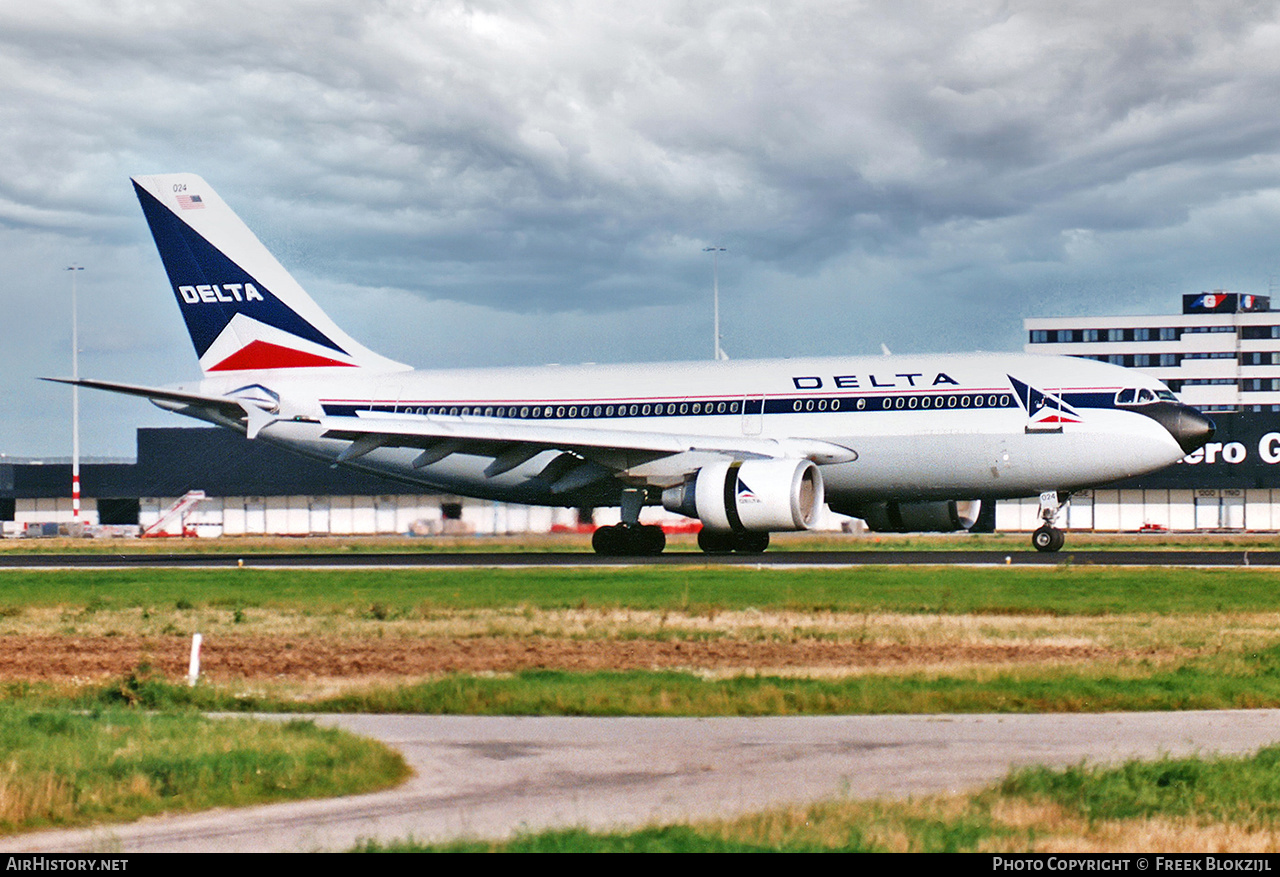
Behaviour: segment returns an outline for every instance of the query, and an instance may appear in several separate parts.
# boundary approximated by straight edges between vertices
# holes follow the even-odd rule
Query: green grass
[[[1280,825],[1280,747],[1269,747],[1248,758],[1225,758],[1208,761],[1194,758],[1164,759],[1153,762],[1134,761],[1114,769],[1080,766],[1061,771],[1038,768],[1025,769],[1011,776],[999,787],[1000,794],[1052,801],[1090,821],[1144,818],[1156,816],[1189,817],[1217,822]]]
[[[86,711],[36,709],[10,703],[0,706],[0,833],[125,821],[147,815],[350,794],[388,787],[404,779],[409,771],[400,755],[380,744],[305,721],[274,722],[243,719],[207,719],[192,713],[156,714],[116,707]]]
[[[362,844],[357,851],[538,852],[721,852],[744,851],[943,852],[1067,850],[1145,851],[1165,848],[1170,833],[1181,834],[1195,850],[1236,849],[1242,838],[1270,835],[1273,850],[1280,827],[1280,747],[1269,747],[1249,757],[1163,759],[1151,762],[1132,761],[1116,767],[1080,766],[1062,770],[1035,768],[1013,772],[1003,783],[973,795],[901,801],[835,801],[756,814],[736,819],[651,827],[626,832],[598,833],[577,829],[525,833],[503,841],[466,841],[435,845],[413,842]]]
[[[145,607],[291,607],[320,612],[381,606],[386,613],[409,613],[427,610],[510,607],[676,609],[695,611],[738,608],[892,612],[1090,615],[1129,613],[1263,612],[1280,610],[1280,569],[1164,569],[1097,567],[1065,563],[1052,568],[886,567],[780,570],[706,566],[609,569],[315,570],[232,569],[226,570],[154,569],[142,570],[0,571],[0,618],[26,607],[77,606],[89,609]]]

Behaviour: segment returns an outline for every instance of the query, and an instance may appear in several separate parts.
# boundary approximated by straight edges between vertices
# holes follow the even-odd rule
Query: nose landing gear
[[[1065,535],[1063,531],[1047,525],[1043,525],[1032,533],[1032,543],[1036,550],[1042,552],[1058,552],[1065,543]]]
[[[1040,552],[1052,553],[1061,550],[1065,543],[1065,532],[1053,526],[1054,523],[1061,511],[1069,503],[1069,495],[1064,495],[1059,501],[1059,494],[1055,491],[1047,491],[1040,494],[1040,516],[1044,522],[1040,527],[1033,532],[1031,539],[1033,547]]]

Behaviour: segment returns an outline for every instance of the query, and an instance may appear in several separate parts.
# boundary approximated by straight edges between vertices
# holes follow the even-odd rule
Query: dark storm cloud
[[[189,170],[204,175],[350,331],[378,349],[423,365],[703,356],[709,325],[707,244],[724,244],[725,344],[733,356],[846,351],[1017,347],[1024,314],[1169,309],[1183,290],[1232,285],[1259,292],[1277,267],[1280,34],[1276,3],[762,2],[294,2],[55,2],[31,6],[0,1],[0,245],[8,276],[1,293],[15,321],[1,380],[14,423],[48,418],[28,375],[64,372],[65,262],[88,261],[85,348],[95,375],[146,382],[190,375],[190,355],[126,178],[131,174]]]

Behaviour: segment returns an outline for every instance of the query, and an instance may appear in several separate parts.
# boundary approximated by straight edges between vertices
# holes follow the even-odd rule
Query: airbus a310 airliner
[[[700,548],[711,553],[764,551],[771,532],[811,529],[822,507],[864,519],[873,530],[946,531],[972,527],[983,501],[1039,495],[1043,524],[1031,537],[1037,550],[1057,551],[1065,539],[1054,523],[1072,491],[1159,469],[1200,447],[1213,436],[1214,424],[1151,377],[1115,366],[1073,358],[1025,355],[873,356],[753,361],[419,371],[374,353],[347,335],[330,319],[205,181],[191,173],[136,177],[133,183],[200,361],[202,381],[154,388],[86,379],[67,383],[144,397],[163,408],[239,431],[319,459],[444,491],[478,498],[562,507],[621,506],[621,524],[596,530],[593,548],[606,555],[657,554],[666,546],[661,528],[638,523],[642,507],[655,504],[701,521]]]

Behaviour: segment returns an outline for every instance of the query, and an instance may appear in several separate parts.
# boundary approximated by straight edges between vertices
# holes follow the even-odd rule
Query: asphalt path
[[[1057,553],[957,550],[915,551],[910,550],[860,551],[771,551],[760,554],[709,555],[699,552],[669,552],[653,557],[602,557],[593,553],[551,552],[380,552],[358,553],[293,552],[269,553],[146,553],[0,554],[0,568],[43,568],[250,567],[263,568],[286,567],[334,568],[383,567],[575,567],[637,565],[655,566],[720,564],[759,567],[836,567],[870,565],[987,565],[1055,566],[1059,564],[1127,566],[1264,567],[1280,566],[1280,551],[1230,550],[1201,551],[1157,550],[1065,551]]]
[[[492,838],[553,827],[624,828],[659,822],[729,816],[779,806],[836,798],[888,798],[969,790],[999,781],[1011,768],[1033,764],[1064,765],[1167,756],[1247,753],[1280,738],[1280,710],[1100,714],[782,717],[717,719],[411,716],[322,716],[315,720],[376,738],[402,750],[416,775],[398,789],[369,795],[144,820],[133,825],[24,835],[0,840],[0,852],[124,852],[317,851],[349,849],[361,840]]]

